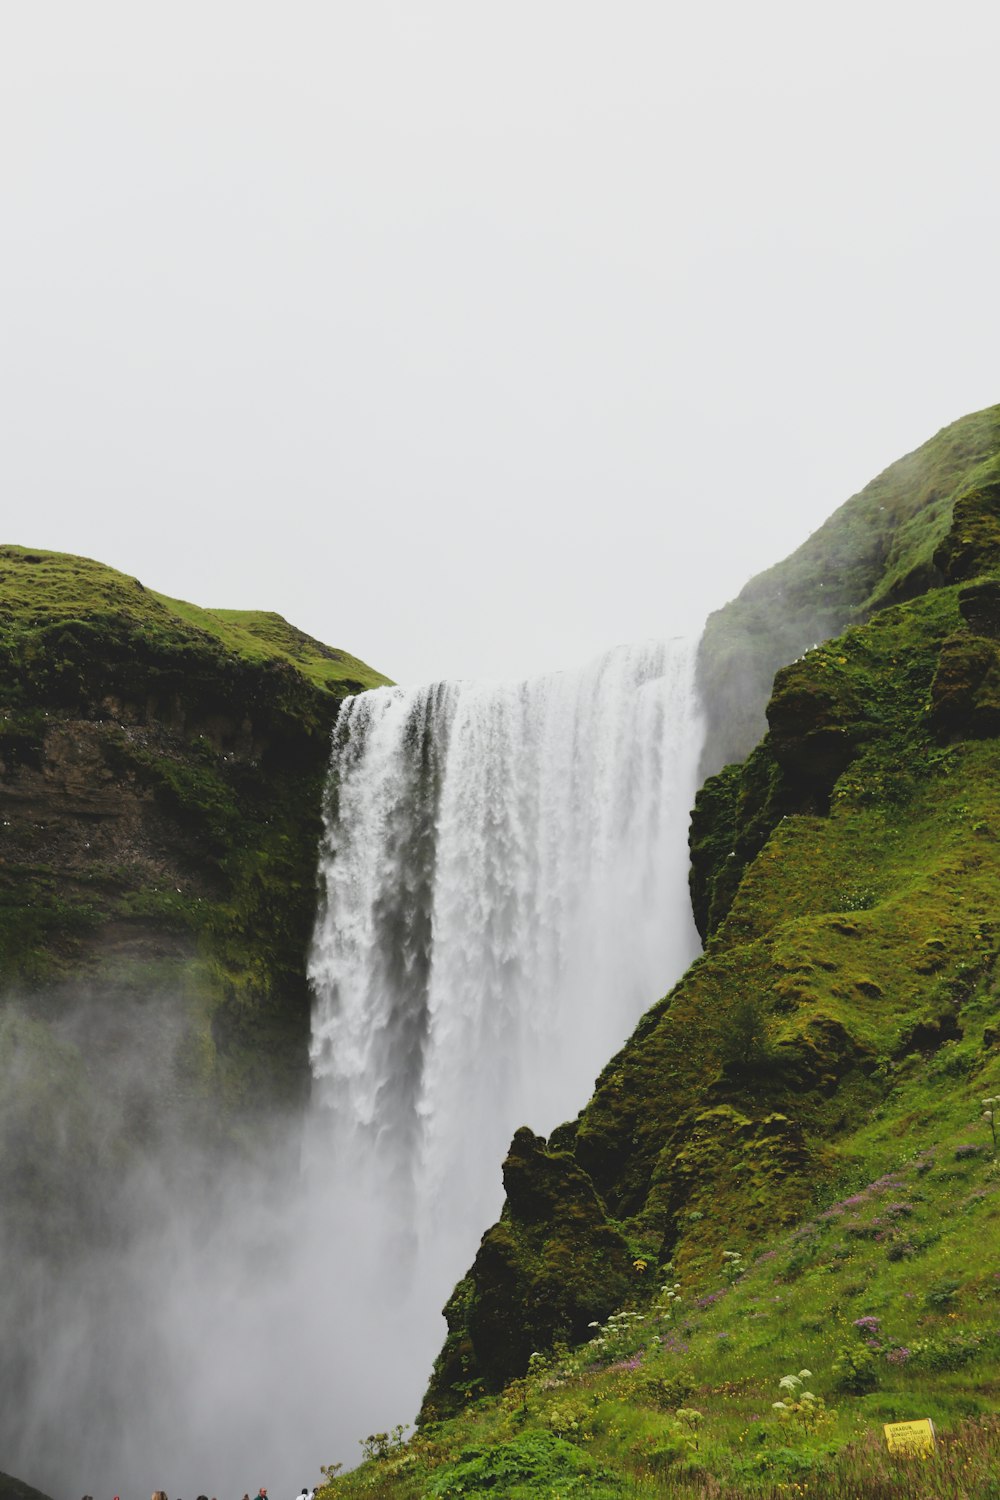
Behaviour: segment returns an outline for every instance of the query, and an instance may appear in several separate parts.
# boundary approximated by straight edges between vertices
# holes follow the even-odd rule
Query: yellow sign
[[[935,1444],[935,1431],[933,1421],[929,1419],[884,1424],[884,1430],[889,1453],[914,1453],[933,1452]]]

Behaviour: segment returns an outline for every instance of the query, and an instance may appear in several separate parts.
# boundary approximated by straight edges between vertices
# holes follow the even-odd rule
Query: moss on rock
[[[88,559],[0,546],[0,805],[4,836],[0,868],[0,987],[37,1014],[71,1010],[80,985],[99,988],[129,1006],[151,987],[174,996],[193,1033],[188,1059],[197,1088],[231,1115],[301,1098],[308,1084],[306,1049],[309,1003],[304,963],[314,914],[316,852],[330,732],[345,694],[386,681],[354,658],[312,640],[274,614],[203,610],[152,592],[138,581]]]
[[[484,1236],[472,1267],[445,1309],[450,1333],[426,1394],[421,1419],[425,1421],[451,1413],[470,1394],[482,1389],[494,1391],[526,1372],[531,1354],[560,1340],[575,1343],[586,1337],[589,1324],[605,1319],[629,1292],[634,1278],[630,1251],[622,1235],[609,1223],[588,1176],[569,1153],[548,1150],[544,1141],[523,1127],[516,1132],[502,1170],[507,1199],[502,1218]]]
[[[791,556],[750,581],[737,598],[709,617],[699,651],[699,679],[708,719],[703,768],[707,774],[746,757],[765,732],[764,712],[775,672],[817,644],[882,609],[920,596],[945,581],[954,582],[989,570],[1000,553],[997,495],[1000,488],[1000,405],[961,418],[889,468],[844,504]]]

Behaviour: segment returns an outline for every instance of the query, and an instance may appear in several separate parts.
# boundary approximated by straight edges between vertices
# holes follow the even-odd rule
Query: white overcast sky
[[[878,470],[963,413],[1000,400],[997,311],[1000,294],[1000,7],[992,3],[567,0],[196,0],[0,0],[0,470],[4,540],[91,555],[201,605],[271,608],[407,683],[442,676],[514,676],[576,663],[617,642],[693,629],[752,574],[787,552]]]

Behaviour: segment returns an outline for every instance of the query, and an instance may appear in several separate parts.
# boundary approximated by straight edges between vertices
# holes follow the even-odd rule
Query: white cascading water
[[[522,1123],[544,1134],[582,1107],[599,1072],[646,1009],[672,985],[698,950],[687,893],[687,831],[702,737],[694,684],[694,642],[676,641],[618,648],[584,669],[511,684],[446,683],[418,689],[383,688],[348,701],[335,731],[326,829],[321,852],[321,903],[312,952],[314,1096],[341,1206],[364,1224],[368,1251],[387,1250],[400,1294],[440,1306],[502,1204],[500,1165],[513,1132]]]

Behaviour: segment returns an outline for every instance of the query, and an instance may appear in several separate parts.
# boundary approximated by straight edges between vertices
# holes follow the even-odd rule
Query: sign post
[[[928,1419],[921,1420],[883,1424],[888,1450],[892,1454],[930,1453],[935,1449],[935,1432],[933,1420]]]

